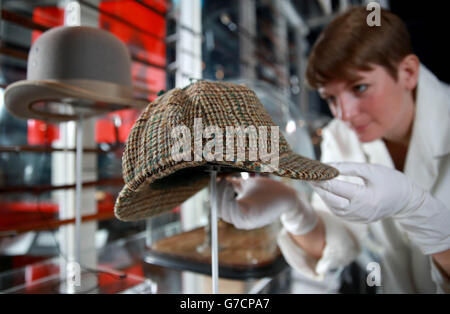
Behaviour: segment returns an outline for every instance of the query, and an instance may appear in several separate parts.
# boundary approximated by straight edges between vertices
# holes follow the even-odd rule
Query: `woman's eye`
[[[367,90],[368,86],[367,84],[360,84],[353,87],[353,88],[355,92],[360,93],[361,93]]]

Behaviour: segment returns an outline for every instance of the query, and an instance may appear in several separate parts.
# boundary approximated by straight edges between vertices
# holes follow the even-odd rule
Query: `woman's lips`
[[[354,126],[354,128],[358,133],[362,132],[367,128],[370,123],[367,123],[367,124],[356,126]]]

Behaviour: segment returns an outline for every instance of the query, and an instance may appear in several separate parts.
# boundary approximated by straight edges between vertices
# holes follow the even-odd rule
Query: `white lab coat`
[[[423,254],[414,243],[410,242],[402,228],[391,218],[368,224],[348,223],[331,214],[324,203],[314,193],[312,203],[324,221],[326,233],[326,246],[321,259],[317,261],[306,255],[300,248],[295,245],[284,229],[279,233],[278,242],[281,250],[287,261],[295,270],[308,277],[317,280],[325,278],[331,269],[341,267],[355,260],[361,259],[361,252],[371,252],[381,269],[381,282],[380,291],[386,293],[419,293],[450,292],[450,284],[436,267],[430,257]],[[421,65],[417,90],[416,107],[413,130],[403,172],[417,184],[427,190],[450,208],[450,88],[438,80],[425,66]],[[383,140],[378,140],[368,143],[359,142],[357,135],[340,120],[334,119],[323,131],[322,152],[321,161],[326,162],[352,161],[379,164],[394,168],[393,162]]]

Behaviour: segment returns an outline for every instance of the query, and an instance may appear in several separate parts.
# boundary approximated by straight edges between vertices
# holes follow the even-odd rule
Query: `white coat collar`
[[[425,66],[421,65],[419,75],[416,103],[416,109],[412,135],[405,165],[405,173],[415,182],[427,190],[431,190],[435,182],[438,175],[439,159],[450,152],[450,106],[448,97],[450,94],[447,90],[447,87],[436,78]]]
[[[438,80],[436,76],[428,70],[425,66],[421,65],[420,69],[416,103],[417,105],[413,129],[412,139],[414,142],[419,141],[429,151],[431,156],[436,157],[442,157],[450,152],[450,88]]]

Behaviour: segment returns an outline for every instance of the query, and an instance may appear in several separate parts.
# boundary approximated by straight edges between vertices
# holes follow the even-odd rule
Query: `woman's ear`
[[[398,78],[400,83],[407,89],[412,91],[417,86],[419,73],[420,64],[420,60],[417,56],[413,54],[409,54],[399,63],[398,70]]]

